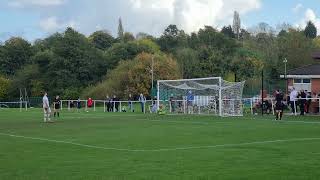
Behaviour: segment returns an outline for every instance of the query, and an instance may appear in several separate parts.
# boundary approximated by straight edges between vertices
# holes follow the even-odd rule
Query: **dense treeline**
[[[288,69],[293,68],[314,62],[310,56],[313,51],[320,48],[320,37],[316,37],[317,32],[315,27],[310,21],[304,31],[286,26],[278,34],[271,27],[264,23],[259,24],[251,33],[244,29],[239,29],[236,34],[231,26],[223,27],[221,31],[210,26],[206,26],[197,32],[188,34],[174,25],[169,25],[161,36],[157,38],[141,32],[135,37],[130,33],[124,32],[121,26],[117,39],[105,31],[96,31],[88,37],[71,28],[67,28],[63,33],[56,33],[44,39],[37,40],[31,43],[19,37],[13,37],[0,45],[0,99],[19,97],[19,88],[26,88],[31,96],[40,96],[43,91],[47,91],[51,94],[59,94],[66,98],[76,98],[80,96],[90,96],[100,98],[114,94],[124,97],[131,93],[136,94],[140,92],[149,95],[151,88],[151,79],[152,59],[154,63],[154,79],[191,78],[214,76],[221,76],[230,81],[238,81],[259,78],[261,70],[265,70],[266,78],[270,83],[276,82],[283,71],[283,60],[288,58]]]

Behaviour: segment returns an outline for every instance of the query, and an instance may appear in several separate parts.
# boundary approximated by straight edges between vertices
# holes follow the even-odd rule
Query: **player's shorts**
[[[51,109],[49,108],[43,108],[45,114],[50,114],[51,113]]]
[[[277,102],[275,106],[275,110],[279,111],[283,111],[284,107],[283,103],[281,102]]]

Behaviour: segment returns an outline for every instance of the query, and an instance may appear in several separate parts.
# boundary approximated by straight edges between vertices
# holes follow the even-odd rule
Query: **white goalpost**
[[[223,116],[243,116],[243,109],[242,96],[244,84],[246,82],[229,82],[224,80],[220,77],[209,77],[207,78],[188,79],[172,80],[159,80],[157,83],[157,105],[158,109],[163,108],[168,112],[174,114],[209,114]]]

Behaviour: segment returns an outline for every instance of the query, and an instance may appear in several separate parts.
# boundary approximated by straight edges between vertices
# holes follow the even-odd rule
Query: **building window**
[[[309,93],[311,90],[311,79],[294,79],[293,82],[293,87],[295,87],[295,89],[299,91],[302,90],[307,90]]]
[[[310,84],[311,82],[311,80],[309,79],[303,79],[303,83],[306,84]]]

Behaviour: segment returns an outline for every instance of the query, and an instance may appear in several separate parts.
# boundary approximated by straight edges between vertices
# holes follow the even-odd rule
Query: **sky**
[[[159,36],[169,24],[176,24],[179,28],[184,30],[189,33],[196,31],[205,25],[209,25],[216,28],[220,28],[226,25],[232,24],[233,12],[237,10],[240,14],[242,27],[250,29],[259,23],[264,22],[274,27],[283,23],[288,23],[295,27],[304,28],[307,21],[312,21],[316,26],[320,33],[320,0],[212,0],[0,0],[0,22],[2,23],[0,27],[0,43],[13,36],[20,36],[32,42],[37,39],[46,37],[55,32],[62,32],[67,27],[72,27],[88,36],[95,31],[100,30],[106,30],[116,36],[119,16],[121,18],[125,31],[135,33],[144,32],[155,36]]]

